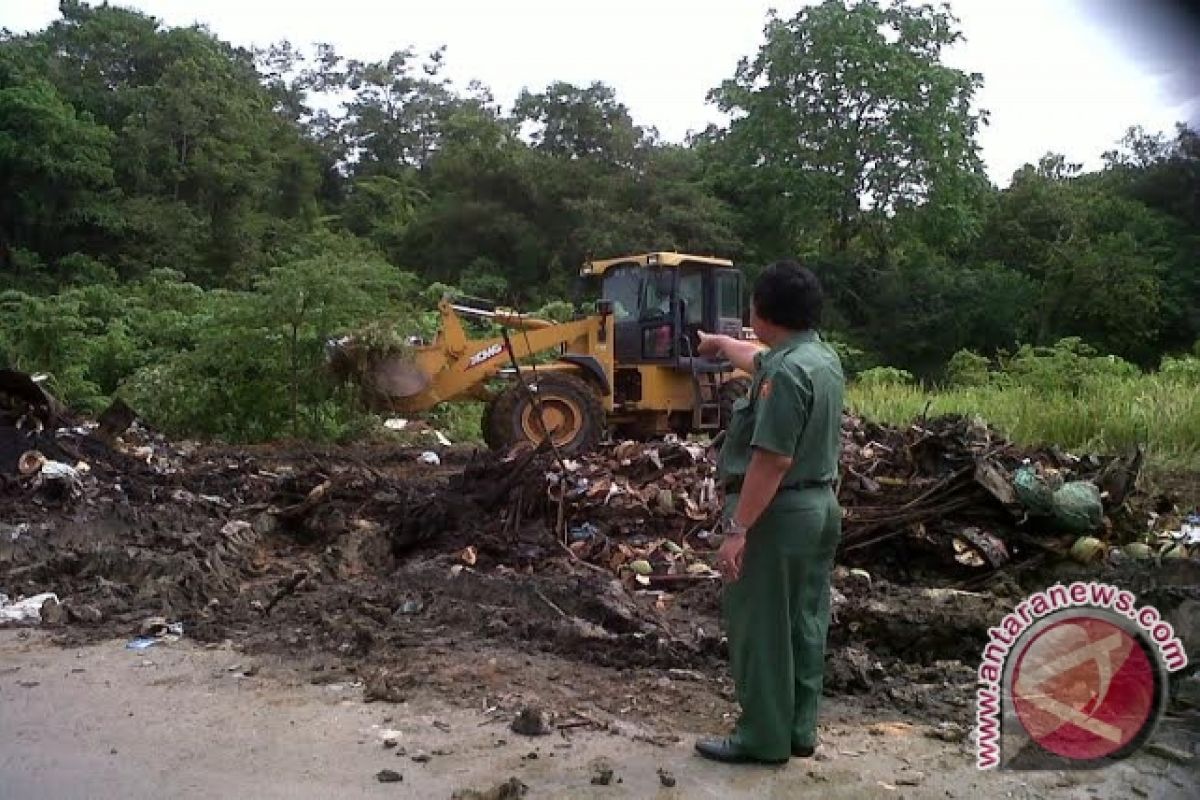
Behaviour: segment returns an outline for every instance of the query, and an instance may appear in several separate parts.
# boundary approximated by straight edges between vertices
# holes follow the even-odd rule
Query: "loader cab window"
[[[602,291],[603,298],[613,302],[614,320],[618,322],[630,319],[635,319],[638,313],[642,270],[634,264],[610,269],[604,276]]]
[[[614,355],[619,362],[632,363],[641,360],[642,344],[641,322],[645,272],[644,268],[635,263],[612,267],[603,275],[602,296],[613,303]]]
[[[704,272],[696,269],[683,269],[679,277],[679,297],[682,304],[681,356],[694,356],[699,346],[699,331],[706,328],[707,305],[705,299],[705,288],[706,276]]]
[[[742,297],[742,277],[739,272],[732,270],[724,270],[714,273],[717,290],[715,330],[720,333],[740,338],[744,317]]]
[[[672,312],[673,286],[672,274],[664,270],[646,270],[644,276],[639,311],[640,319],[669,318]]]
[[[640,335],[640,346],[639,361],[650,363],[669,360],[674,356],[675,343],[674,339],[675,299],[673,270],[649,269],[644,272],[641,312],[639,317]]]
[[[718,319],[737,319],[741,320],[743,316],[741,298],[741,278],[738,273],[731,271],[722,271],[717,274],[718,302]]]
[[[702,325],[704,321],[704,274],[695,270],[681,273],[679,284],[679,292],[680,298],[684,303],[684,323],[685,327]]]

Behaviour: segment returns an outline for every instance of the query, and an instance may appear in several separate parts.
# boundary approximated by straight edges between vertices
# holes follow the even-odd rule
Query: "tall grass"
[[[902,381],[860,381],[849,386],[848,405],[857,413],[877,421],[892,424],[907,424],[927,410],[930,416],[952,413],[981,417],[1004,432],[1012,441],[1031,446],[1054,444],[1076,452],[1121,452],[1139,443],[1146,447],[1149,460],[1158,468],[1200,471],[1200,386],[1189,380],[1160,374],[1121,376],[1090,376],[1071,387],[989,385],[928,389]]]

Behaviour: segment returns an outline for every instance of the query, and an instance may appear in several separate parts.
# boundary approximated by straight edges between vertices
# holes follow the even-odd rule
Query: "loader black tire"
[[[744,377],[736,377],[724,382],[719,391],[720,421],[720,429],[723,431],[727,429],[732,417],[734,402],[748,395],[751,385],[751,379]]]
[[[486,402],[482,414],[480,424],[483,441],[491,451],[500,451],[504,444],[496,439],[493,421],[495,414],[495,410],[503,393],[493,396]]]
[[[540,404],[552,440],[563,455],[577,455],[592,449],[600,441],[605,425],[605,414],[598,392],[584,380],[574,375],[560,372],[542,372],[535,378],[531,374],[523,377]],[[536,444],[543,439],[536,409],[531,402],[530,393],[515,383],[498,395],[485,413],[485,441],[492,450],[507,451],[520,444]]]

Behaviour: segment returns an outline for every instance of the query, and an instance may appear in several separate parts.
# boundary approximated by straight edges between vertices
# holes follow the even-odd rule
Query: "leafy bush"
[[[461,294],[461,292],[457,287],[447,284],[439,282],[435,282],[428,286],[419,293],[419,298],[423,306],[429,308],[435,308],[445,296],[452,296]]]
[[[484,408],[484,403],[456,403],[441,405],[430,412],[429,421],[440,430],[454,443],[477,442],[482,441],[482,416]]]
[[[89,373],[88,362],[94,346],[94,338],[103,332],[103,322],[87,315],[76,293],[38,297],[15,291],[0,292],[0,330],[4,330],[7,361],[15,368],[49,374],[48,388],[55,394],[84,409],[93,410],[103,401],[100,389]]]
[[[988,359],[978,354],[968,350],[960,350],[953,355],[946,366],[946,378],[949,385],[954,386],[982,386],[988,384],[990,377],[990,363]]]
[[[510,293],[509,280],[497,272],[498,268],[490,259],[481,257],[474,260],[463,273],[459,282],[464,293],[475,297],[497,301],[503,301],[506,295]]]
[[[1165,357],[1160,365],[1159,374],[1165,378],[1187,386],[1193,391],[1200,391],[1200,357],[1185,357],[1181,358]]]
[[[876,386],[913,385],[915,378],[910,372],[892,367],[874,367],[858,374],[855,380],[857,384],[868,386]]]
[[[1052,393],[1064,391],[1078,393],[1092,381],[1113,381],[1132,378],[1141,373],[1136,366],[1116,356],[1098,354],[1095,349],[1075,337],[1062,339],[1052,347],[1022,346],[1011,358],[1001,358],[1001,376],[997,376],[1002,385],[1027,387],[1039,392]]]
[[[336,386],[326,372],[324,344],[331,337],[368,324],[381,331],[414,333],[426,321],[411,312],[417,291],[416,281],[351,240],[322,233],[301,242],[258,278],[252,291],[202,290],[172,270],[152,270],[143,280],[122,285],[95,283],[40,297],[12,291],[0,295],[0,344],[5,360],[18,368],[50,374],[50,389],[68,404],[86,411],[99,411],[114,393],[120,394],[150,422],[174,434],[210,436],[238,440],[262,440],[290,434],[319,439],[342,438],[367,423],[350,388]]]
[[[566,322],[571,320],[575,317],[576,311],[575,307],[572,303],[564,301],[555,301],[545,305],[534,313],[537,317],[555,322]]]
[[[837,333],[832,332],[826,333],[822,331],[822,338],[837,354],[841,362],[844,373],[848,378],[852,377],[865,370],[877,365],[877,361],[869,354],[862,349],[847,341]]]

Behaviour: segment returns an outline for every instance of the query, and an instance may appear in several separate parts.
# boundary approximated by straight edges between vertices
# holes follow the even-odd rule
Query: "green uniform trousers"
[[[731,668],[742,713],[733,739],[753,757],[772,760],[789,758],[793,747],[815,747],[818,710],[824,676],[824,653],[830,615],[830,575],[841,530],[841,512],[834,492],[827,487],[780,493],[748,533],[741,577],[723,590],[722,609],[729,644]],[[735,508],[735,499],[731,496],[727,508]]]

